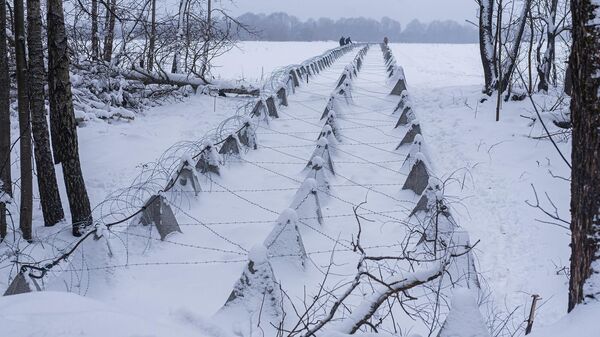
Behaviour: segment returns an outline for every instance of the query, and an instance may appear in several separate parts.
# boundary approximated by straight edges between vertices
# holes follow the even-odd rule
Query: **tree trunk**
[[[27,74],[26,48],[25,37],[24,12],[23,0],[14,0],[14,9],[15,52],[17,71],[17,91],[18,101],[20,157],[20,228],[24,239],[28,241],[32,241],[32,167],[31,131]]]
[[[29,98],[32,128],[35,145],[34,152],[37,171],[38,186],[45,225],[50,226],[54,225],[64,218],[64,214],[61,201],[51,152],[45,106],[45,93],[44,89],[45,79],[44,59],[42,43],[42,28],[40,0],[27,0],[28,32],[29,72]]]
[[[92,55],[92,60],[98,60],[100,52],[99,40],[98,29],[98,0],[91,0],[91,33]]]
[[[600,295],[600,269],[598,263],[600,256],[600,94],[600,34],[600,28],[597,23],[600,12],[597,0],[571,0],[573,45],[570,60],[573,84],[571,109],[573,128],[571,194],[572,231],[570,280],[569,291],[569,312],[578,304]]]
[[[0,200],[5,193],[12,197],[11,165],[10,152],[11,141],[10,136],[11,130],[9,102],[10,88],[10,82],[8,65],[6,29],[0,29],[0,182]],[[7,236],[7,228],[6,207],[4,203],[0,202],[0,241]],[[7,27],[6,12],[6,0],[0,0],[0,27]]]
[[[56,163],[61,163],[63,168],[63,174],[69,202],[73,227],[73,235],[80,236],[88,225],[92,223],[91,209],[80,165],[77,134],[72,97],[69,69],[68,46],[64,22],[63,4],[61,0],[48,0],[48,62],[49,66],[48,73],[49,80],[50,116],[53,148]]]
[[[555,50],[556,32],[556,18],[558,6],[558,0],[551,0],[551,3],[547,20],[547,34],[546,50],[543,56],[539,55],[538,57],[542,61],[537,65],[537,70],[539,79],[538,88],[538,92],[547,92],[551,81],[551,75],[555,60],[556,48]]]
[[[152,72],[154,67],[155,57],[156,30],[156,0],[151,0],[151,24],[149,40],[148,54],[147,65],[147,71]]]
[[[492,30],[492,22],[493,16],[494,0],[479,0],[479,35],[480,51],[485,81],[484,92],[489,95],[492,93],[496,75],[494,55],[494,46]]]
[[[189,0],[180,0],[178,16],[178,26],[175,47],[171,72],[176,73],[180,72],[180,61],[181,49],[184,48],[185,28],[185,22],[186,8],[187,10]]]
[[[116,0],[111,0],[109,9],[107,9],[106,18],[105,32],[104,47],[104,53],[103,57],[104,61],[108,62],[110,63],[112,59],[113,47],[115,31],[115,27],[116,19],[115,15],[116,7]]]

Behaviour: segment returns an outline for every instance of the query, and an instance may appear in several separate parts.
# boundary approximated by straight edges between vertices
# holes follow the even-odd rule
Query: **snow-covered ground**
[[[289,207],[306,174],[304,170],[322,126],[321,114],[341,71],[356,55],[355,49],[290,96],[290,107],[280,109],[280,118],[257,128],[259,148],[229,162],[219,178],[201,181],[204,192],[195,198],[186,194],[178,203],[177,216],[183,232],[160,243],[156,233],[146,229],[118,227],[120,240],[113,240],[116,256],[111,260],[94,257],[56,277],[47,287],[63,292],[67,286],[88,298],[54,292],[0,298],[0,326],[12,336],[125,336],[144,335],[167,336],[230,336],[246,327],[216,327],[211,317],[222,307],[246,263],[248,251],[267,237],[281,212]],[[477,45],[392,45],[394,55],[405,70],[409,88],[435,174],[448,182],[446,194],[452,196],[454,217],[470,233],[472,242],[480,240],[477,246],[478,267],[490,289],[495,306],[507,311],[515,309],[517,322],[528,314],[531,293],[543,297],[534,329],[555,323],[565,312],[568,279],[563,268],[569,264],[568,231],[535,220],[549,220],[540,211],[525,204],[527,200],[534,202],[533,184],[545,208],[552,209],[545,194],[554,202],[561,217],[568,220],[569,202],[569,183],[553,176],[568,176],[568,170],[549,141],[532,138],[543,134],[539,125],[527,126],[533,111],[529,102],[505,103],[499,123],[494,121],[495,101],[479,103],[481,79]],[[335,152],[334,163],[337,176],[331,180],[332,194],[323,196],[324,226],[312,222],[299,227],[310,259],[305,272],[282,261],[274,261],[275,273],[292,297],[301,298],[304,284],[310,290],[317,286],[337,240],[336,265],[333,283],[353,275],[355,256],[347,247],[357,229],[351,207],[367,199],[366,213],[379,223],[365,229],[363,243],[377,253],[393,253],[405,233],[400,225],[416,201],[414,195],[400,190],[406,174],[401,168],[406,152],[393,150],[405,131],[393,128],[398,116],[391,115],[398,98],[388,97],[382,56],[378,46],[373,46],[355,83],[353,107],[339,112],[342,141]],[[130,122],[90,122],[79,131],[83,170],[93,205],[98,205],[114,191],[129,186],[147,163],[157,160],[164,151],[179,141],[197,141],[244,105],[246,100],[195,96],[186,100],[150,109]],[[216,60],[220,77],[260,80],[277,67],[300,62],[333,47],[335,43],[279,43],[249,42]],[[560,149],[569,158],[569,143],[558,143]],[[51,230],[36,227],[37,236],[44,237]],[[58,304],[39,312],[38,307],[50,302]],[[0,288],[6,287],[7,276],[0,278]],[[104,269],[105,264],[119,266]],[[98,252],[93,245],[88,252]]]

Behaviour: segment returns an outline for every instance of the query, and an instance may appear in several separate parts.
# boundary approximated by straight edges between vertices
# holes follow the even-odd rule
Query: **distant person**
[[[383,41],[386,46],[388,45],[389,41],[388,37],[386,37],[388,36],[384,37],[384,41]]]
[[[340,46],[344,46],[346,44],[346,40],[343,36],[341,37],[339,42]]]
[[[351,38],[349,36],[347,39],[346,37],[345,44],[346,45],[352,44]]]

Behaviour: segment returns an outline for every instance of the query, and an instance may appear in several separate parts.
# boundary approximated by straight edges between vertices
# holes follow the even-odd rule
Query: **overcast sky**
[[[247,12],[260,13],[285,12],[304,20],[310,18],[328,17],[336,19],[342,17],[366,17],[379,19],[385,15],[404,24],[416,18],[424,22],[435,20],[451,19],[462,22],[466,19],[474,19],[476,12],[476,5],[474,0],[233,0],[233,4],[228,5],[233,15],[237,16]],[[232,0],[222,0],[224,4]]]

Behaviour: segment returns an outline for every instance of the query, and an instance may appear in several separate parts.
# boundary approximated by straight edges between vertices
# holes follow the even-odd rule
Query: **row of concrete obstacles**
[[[284,68],[287,76],[273,80],[270,84],[273,90],[257,99],[248,118],[245,118],[239,129],[215,143],[206,142],[198,153],[193,156],[187,156],[182,157],[178,166],[166,185],[162,190],[149,197],[142,207],[126,219],[136,219],[133,223],[145,226],[155,226],[161,240],[165,240],[170,234],[182,232],[166,192],[175,191],[193,192],[197,196],[201,191],[199,175],[221,175],[220,169],[228,157],[241,155],[243,151],[256,150],[258,146],[255,130],[258,118],[269,119],[278,118],[277,107],[288,106],[288,93],[295,93],[295,89],[303,82],[332,66],[336,60],[358,47],[360,45],[349,45],[330,50],[319,56],[311,58],[299,65],[295,65]],[[58,264],[47,263],[43,266],[29,265],[23,265],[5,292],[4,296],[13,295],[42,290],[37,280],[44,276],[48,270]],[[95,234],[85,236],[80,240],[85,240],[91,237],[103,237]],[[33,277],[32,270],[42,274]],[[95,231],[108,226],[96,226]]]
[[[482,291],[475,264],[474,256],[468,233],[460,228],[452,216],[447,202],[443,194],[443,183],[431,175],[429,160],[425,154],[424,142],[420,123],[416,117],[410,97],[403,67],[398,66],[391,50],[386,44],[381,45],[390,84],[394,86],[390,94],[401,97],[393,113],[400,115],[394,128],[407,128],[406,133],[397,148],[410,147],[403,168],[408,169],[408,175],[402,190],[410,190],[420,197],[410,215],[424,226],[421,240],[417,246],[417,252],[429,259],[437,259],[442,254],[449,254],[454,256],[446,271],[446,276],[441,281],[444,287],[452,288],[454,297],[449,313],[437,337],[489,337],[490,335],[476,301]]]
[[[323,217],[321,209],[321,200],[329,195],[330,188],[329,179],[336,174],[332,158],[332,148],[337,142],[334,129],[338,131],[334,109],[327,110],[326,121],[317,139],[316,147],[305,167],[306,178],[295,195],[290,207],[282,212],[273,229],[264,241],[250,251],[247,264],[223,307],[217,312],[216,317],[231,324],[231,319],[247,323],[255,317],[257,313],[266,321],[274,326],[280,326],[284,317],[281,307],[283,293],[278,284],[271,262],[272,258],[282,259],[286,264],[304,270],[308,259],[299,227],[300,224],[313,228],[323,225]],[[331,101],[346,95],[351,95],[351,81],[356,77],[362,66],[363,59],[369,48],[368,45],[361,49],[354,60],[345,68],[327,106],[331,107]]]

